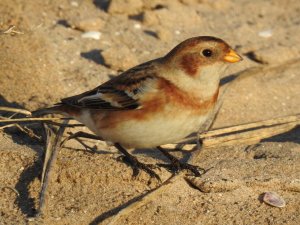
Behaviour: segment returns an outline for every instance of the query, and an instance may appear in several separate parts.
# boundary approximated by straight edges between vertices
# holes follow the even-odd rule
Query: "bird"
[[[241,61],[242,57],[222,39],[210,36],[198,36],[187,39],[180,43],[163,56],[133,67],[93,89],[71,97],[64,98],[58,103],[48,108],[37,110],[35,114],[57,113],[71,117],[85,125],[97,136],[103,140],[110,142],[121,152],[135,169],[135,174],[141,169],[145,171],[152,177],[158,177],[156,173],[146,164],[139,162],[136,157],[131,154],[126,150],[133,148],[155,148],[159,150],[175,164],[177,169],[189,169],[196,175],[200,174],[195,166],[183,163],[159,146],[181,140],[199,129],[208,119],[216,104],[218,98],[220,78],[229,64]]]

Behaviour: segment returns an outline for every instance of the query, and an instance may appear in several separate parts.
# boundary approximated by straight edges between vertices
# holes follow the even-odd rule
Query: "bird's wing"
[[[141,107],[140,97],[146,92],[150,92],[155,91],[155,86],[153,84],[157,78],[155,70],[155,67],[152,62],[149,62],[135,67],[129,70],[110,80],[96,88],[90,91],[74,96],[62,99],[60,104],[73,106],[79,108],[95,109],[104,110],[129,110],[136,109]]]

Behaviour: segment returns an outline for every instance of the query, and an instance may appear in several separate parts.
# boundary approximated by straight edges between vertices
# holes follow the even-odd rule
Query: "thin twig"
[[[9,124],[2,126],[0,126],[0,130],[7,128],[16,126],[18,124],[14,123],[13,124]]]
[[[17,191],[14,187],[6,186],[0,186],[0,189],[7,189],[12,190],[19,198],[20,195],[18,191],[18,189]]]
[[[18,34],[23,34],[25,33],[15,30],[16,26],[12,25],[7,28],[9,29],[0,32],[0,34],[9,34],[13,35]]]
[[[41,185],[41,189],[39,201],[39,207],[35,216],[35,217],[39,217],[43,212],[43,210],[45,202],[45,194],[47,190],[48,185],[51,173],[51,170],[54,164],[56,159],[57,152],[61,147],[61,143],[60,145],[61,138],[65,129],[65,127],[63,126],[59,127],[57,134],[53,134],[55,133],[50,128],[46,126],[47,134],[47,146],[46,150],[44,163],[42,177]],[[68,123],[68,120],[65,120],[64,123]]]
[[[8,107],[0,107],[0,111],[14,112],[16,113],[23,114],[29,116],[31,116],[31,112],[27,110],[23,109],[14,108]]]
[[[271,137],[279,134],[284,133],[294,128],[299,124],[296,123],[289,123],[285,124],[282,124],[270,127],[252,130],[250,131],[243,131],[240,133],[231,134],[227,134],[224,136],[219,136],[211,138],[207,138],[203,140],[203,147],[207,148],[218,147],[227,146],[231,146],[239,144],[248,145],[259,143],[262,139],[270,138]]]
[[[70,118],[60,118],[56,117],[58,118],[28,118],[12,119],[2,119],[1,118],[0,123],[8,123],[25,122],[36,122],[43,121],[41,122],[48,121],[52,121],[69,120],[73,120]]]
[[[29,137],[38,139],[40,142],[42,138],[34,133],[32,130],[27,127],[23,126],[25,127],[23,127],[16,123],[12,123],[14,124],[8,124],[0,127],[0,130],[7,128],[14,127],[14,126],[16,127],[21,131],[29,136]]]
[[[244,124],[233,126],[222,128],[215,130],[205,132],[199,135],[199,138],[207,138],[209,137],[222,135],[226,134],[254,128],[256,129],[259,128],[268,127],[293,122],[300,123],[300,114],[284,117],[281,117],[267,120],[255,122]]]
[[[259,135],[263,134],[261,133],[257,135],[258,141],[262,139],[267,138],[273,136],[276,130],[282,130],[282,126],[281,128],[280,125],[289,124],[289,130],[296,126],[300,124],[300,114],[295,115],[282,117],[261,121],[244,124],[216,129],[205,132],[198,135],[198,138],[203,140],[203,142],[213,142],[212,139],[219,139],[221,144],[220,136],[227,136],[223,138],[227,138],[230,134],[233,138],[232,134],[237,133],[235,136],[238,141],[240,135],[244,135],[247,131],[251,130],[258,131],[262,132],[263,129],[267,129],[262,137],[259,140]],[[190,137],[183,140],[178,143],[183,143],[187,142],[196,141],[197,137]],[[163,145],[168,148],[173,148],[174,144]],[[256,134],[254,131],[251,135],[251,137]]]

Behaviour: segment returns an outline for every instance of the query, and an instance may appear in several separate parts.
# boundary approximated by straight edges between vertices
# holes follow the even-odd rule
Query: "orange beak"
[[[243,58],[233,50],[231,48],[230,51],[224,56],[224,60],[227,62],[232,63],[238,62],[243,60]]]

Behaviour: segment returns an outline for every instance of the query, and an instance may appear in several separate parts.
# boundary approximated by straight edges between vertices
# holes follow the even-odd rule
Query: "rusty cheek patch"
[[[201,63],[199,56],[196,54],[185,54],[187,55],[183,55],[180,62],[180,65],[185,72],[189,75],[191,76],[195,76],[197,73],[199,67]]]

